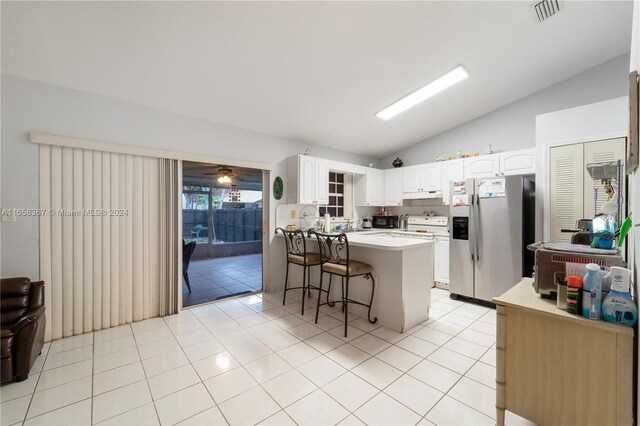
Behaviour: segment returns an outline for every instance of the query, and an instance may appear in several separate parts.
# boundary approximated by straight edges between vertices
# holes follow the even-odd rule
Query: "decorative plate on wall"
[[[273,186],[273,190],[274,198],[279,201],[282,197],[283,193],[283,180],[278,176],[274,179]]]

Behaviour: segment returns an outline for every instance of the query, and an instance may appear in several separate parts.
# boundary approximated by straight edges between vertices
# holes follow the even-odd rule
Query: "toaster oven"
[[[566,263],[578,263],[582,264],[595,263],[603,267],[609,268],[612,266],[618,266],[625,267],[625,263],[620,255],[604,255],[578,252],[553,250],[545,248],[539,242],[526,246],[530,250],[535,251],[534,282],[534,288],[537,293],[546,298],[554,298],[556,291],[556,284],[554,278],[556,272],[565,272],[565,267]]]

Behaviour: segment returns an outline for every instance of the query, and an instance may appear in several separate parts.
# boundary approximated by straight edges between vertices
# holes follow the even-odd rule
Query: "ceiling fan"
[[[240,178],[237,174],[233,173],[232,169],[226,166],[220,166],[216,172],[206,172],[202,174],[208,175],[215,179],[222,184],[230,184],[234,181],[240,181],[244,180]]]

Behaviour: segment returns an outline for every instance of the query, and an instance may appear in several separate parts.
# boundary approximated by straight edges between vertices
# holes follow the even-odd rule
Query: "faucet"
[[[347,219],[343,229],[346,230],[353,230],[353,222],[351,220]]]

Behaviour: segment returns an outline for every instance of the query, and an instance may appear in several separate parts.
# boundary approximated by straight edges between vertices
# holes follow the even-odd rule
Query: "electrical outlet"
[[[290,215],[291,219],[295,219],[296,217],[296,210],[293,209],[290,211]]]

